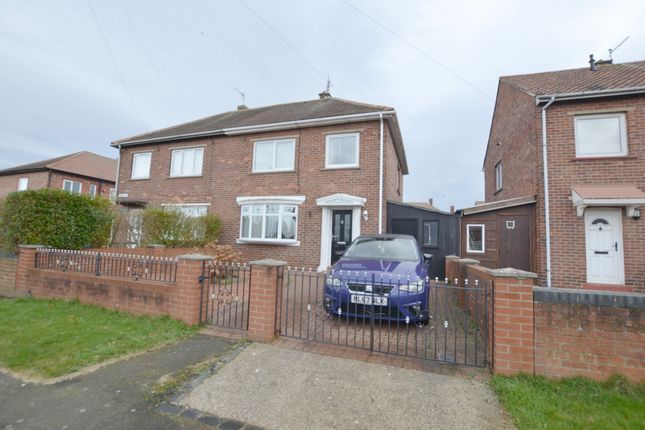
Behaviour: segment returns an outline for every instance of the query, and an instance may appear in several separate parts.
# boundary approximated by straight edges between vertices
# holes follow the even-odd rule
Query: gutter
[[[631,95],[645,93],[645,86],[640,87],[636,87],[628,89],[614,89],[591,91],[572,93],[568,93],[545,95],[540,95],[535,97],[536,105],[554,100],[563,101],[603,97]]]
[[[128,146],[145,143],[152,143],[191,138],[204,137],[218,135],[236,135],[260,132],[283,130],[315,125],[324,125],[343,124],[373,119],[379,119],[386,115],[391,116],[397,114],[395,110],[380,112],[371,112],[356,114],[300,120],[248,126],[227,128],[220,129],[201,132],[180,134],[155,138],[134,140],[128,141],[114,142],[110,145],[114,147]]]
[[[547,287],[552,288],[551,265],[551,251],[550,228],[549,197],[548,165],[547,148],[547,132],[546,128],[547,124],[546,117],[546,111],[551,104],[557,99],[553,95],[546,105],[541,108],[542,132],[543,174],[545,206],[545,225],[546,247],[546,267]]]

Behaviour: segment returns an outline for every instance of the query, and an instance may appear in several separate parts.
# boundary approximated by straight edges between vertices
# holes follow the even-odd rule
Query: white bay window
[[[298,211],[299,206],[304,200],[304,196],[276,196],[272,197],[241,197],[236,200],[241,207],[240,236],[237,243],[255,243],[293,245],[298,245],[297,237]]]

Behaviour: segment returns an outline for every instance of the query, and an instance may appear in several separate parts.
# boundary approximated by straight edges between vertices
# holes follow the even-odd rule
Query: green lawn
[[[625,378],[617,376],[602,384],[582,377],[571,378],[556,381],[525,375],[513,377],[495,376],[491,383],[519,430],[532,429],[645,429],[645,384],[637,385],[630,384]]]
[[[189,336],[199,329],[165,317],[136,316],[93,306],[83,305],[74,301],[23,299],[0,300],[0,366],[38,376],[51,377],[63,375],[117,356],[141,350]]]

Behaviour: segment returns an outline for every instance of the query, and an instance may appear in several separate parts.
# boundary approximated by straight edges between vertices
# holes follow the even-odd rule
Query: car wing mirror
[[[428,262],[432,260],[433,258],[433,254],[425,253],[424,255],[423,253],[424,259],[427,263]]]

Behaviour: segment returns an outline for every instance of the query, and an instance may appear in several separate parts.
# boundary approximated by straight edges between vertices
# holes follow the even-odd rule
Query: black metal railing
[[[67,250],[47,248],[37,249],[35,267],[39,269],[50,270],[56,270],[66,272],[92,274],[98,276],[106,276],[171,283],[176,282],[178,259],[173,257],[165,257],[142,255],[135,255],[105,252]]]
[[[246,264],[226,262],[205,261],[203,265],[202,274],[200,278],[202,285],[202,302],[200,308],[200,321],[214,326],[244,330],[248,329],[251,276],[250,268]]]
[[[341,271],[321,273],[311,270],[289,268],[284,270],[282,287],[279,296],[279,309],[276,318],[281,335],[318,342],[327,343],[385,353],[478,367],[486,367],[489,346],[488,337],[489,314],[491,302],[489,286],[448,283],[444,281],[393,276],[384,276],[353,271]]]

